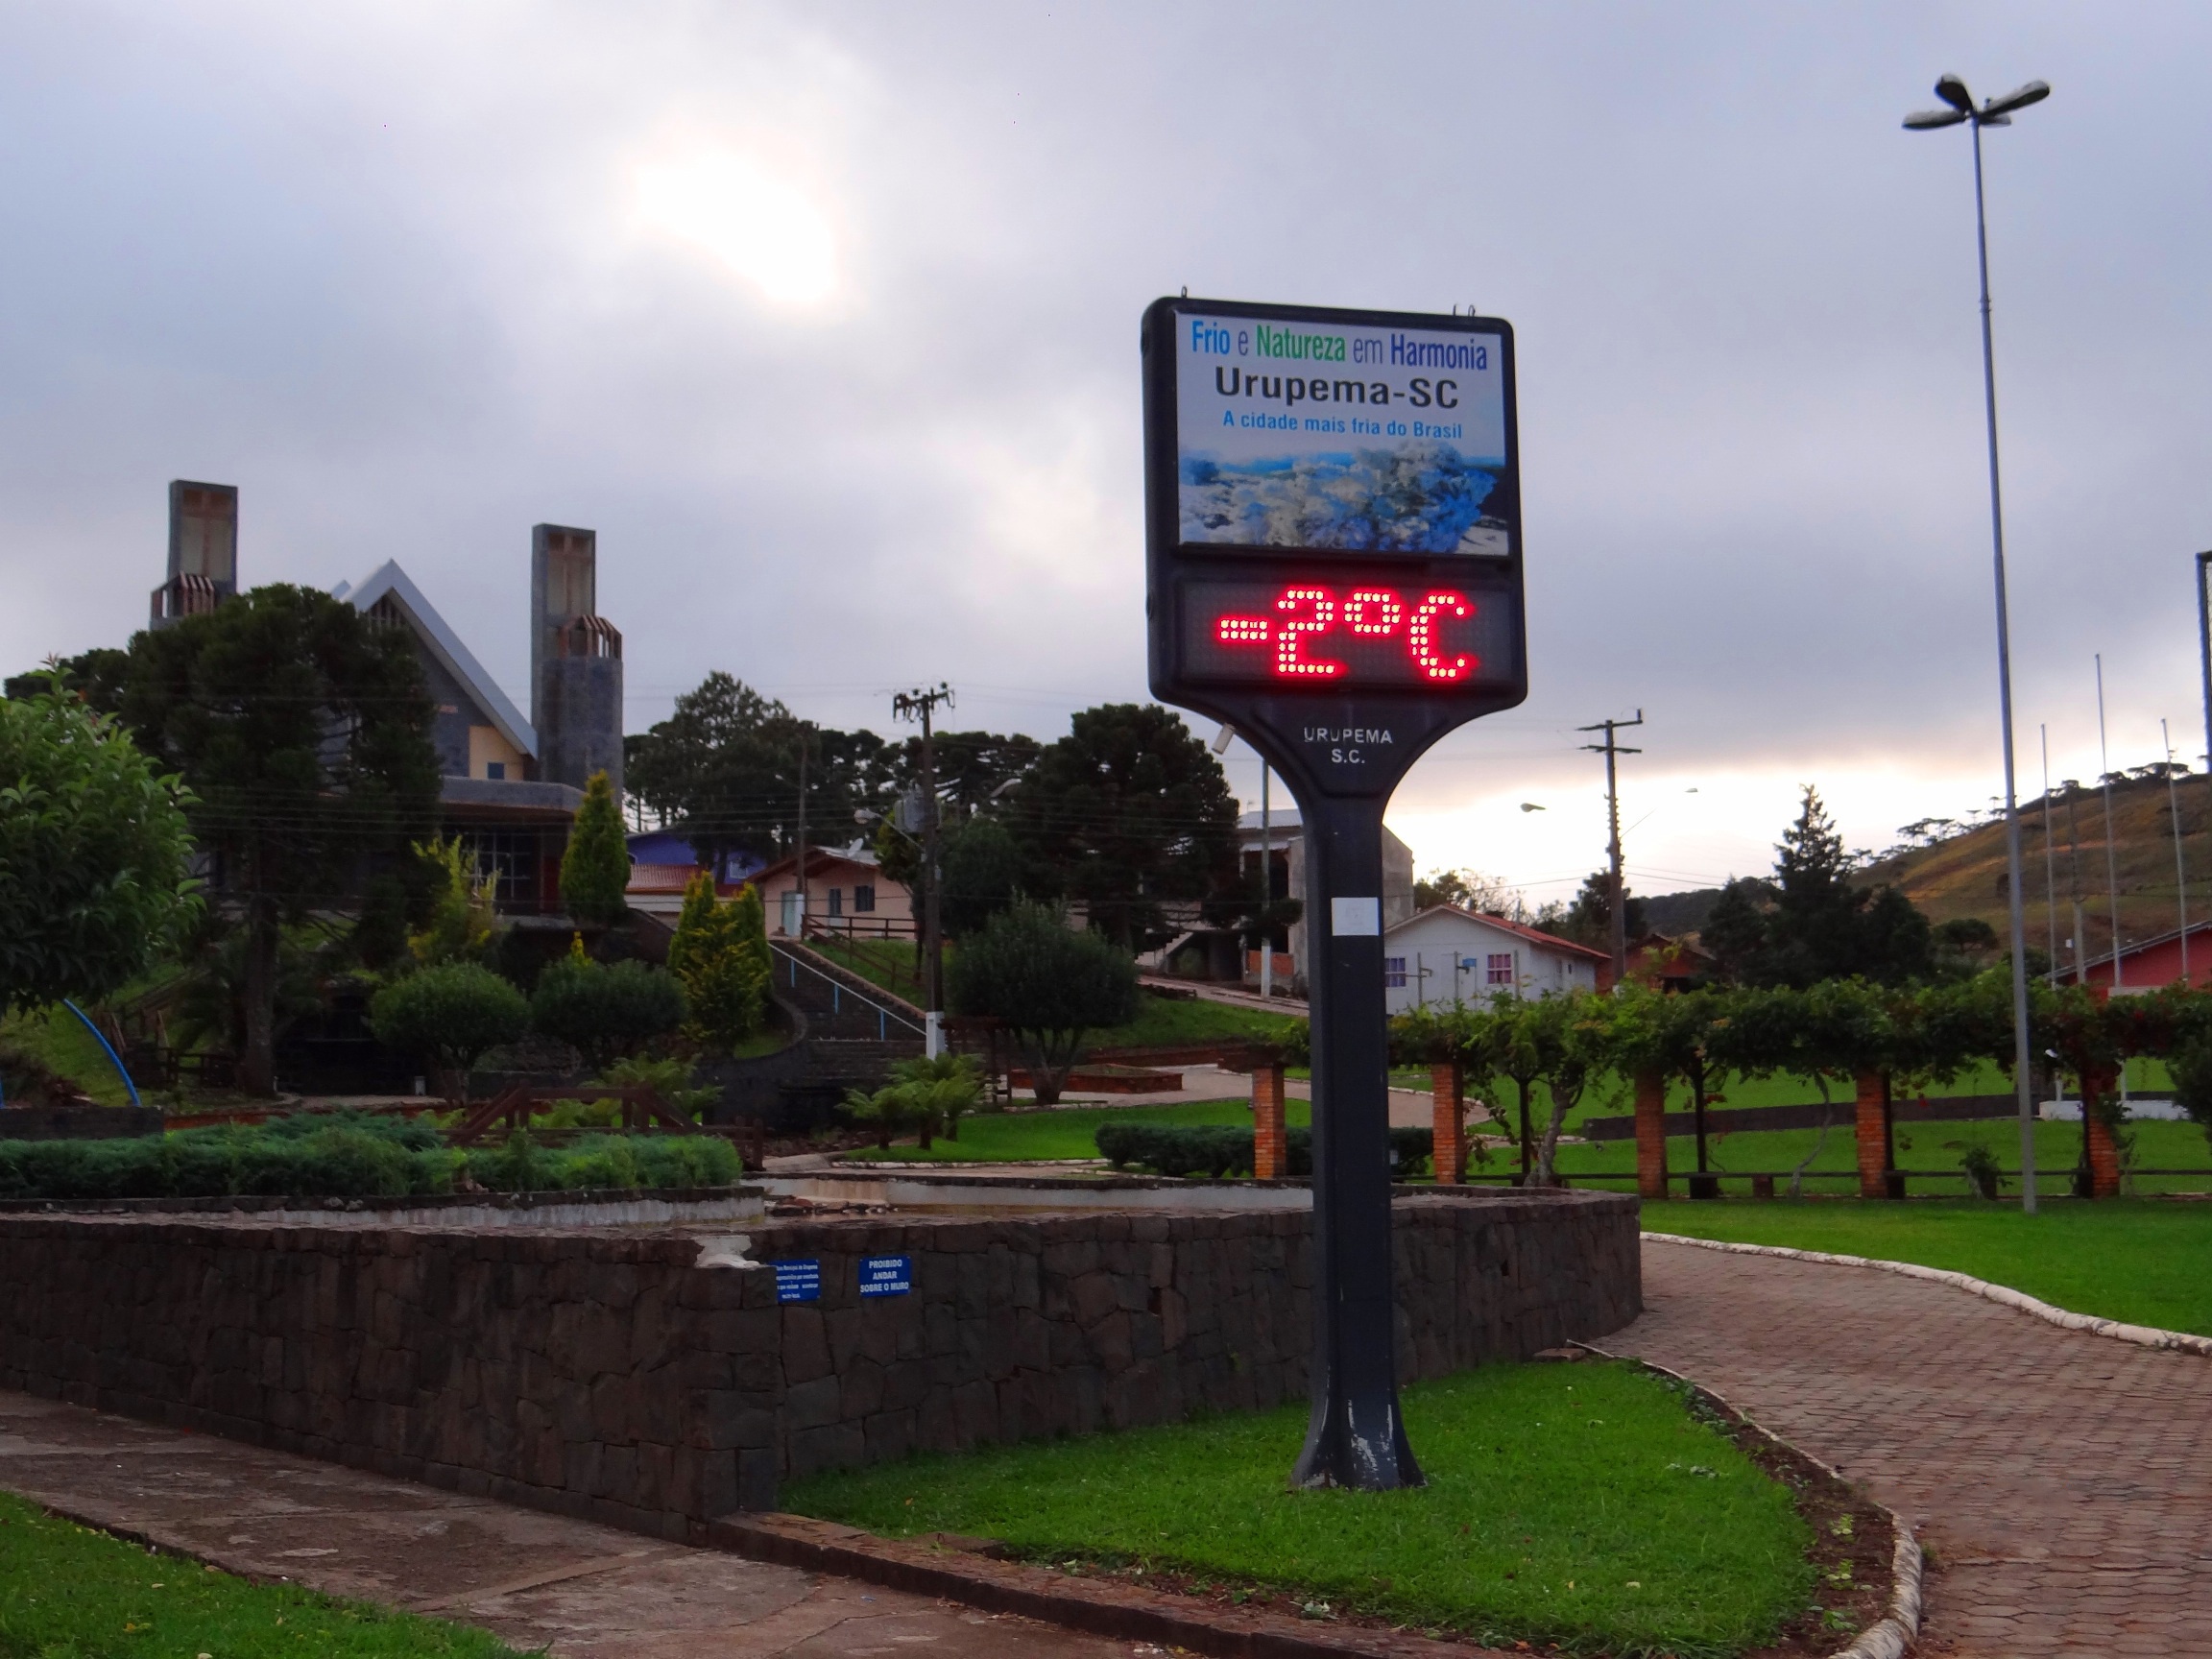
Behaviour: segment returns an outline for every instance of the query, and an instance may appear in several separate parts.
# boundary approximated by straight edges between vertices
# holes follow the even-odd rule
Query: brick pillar
[[[1434,1180],[1439,1184],[1461,1184],[1468,1148],[1463,1070],[1455,1062],[1432,1066],[1432,1137]]]
[[[1880,1198],[1886,1196],[1887,1141],[1887,1118],[1884,1105],[1883,1077],[1879,1070],[1862,1070],[1856,1073],[1856,1150],[1862,1198]]]
[[[2114,1079],[2102,1074],[2085,1072],[2081,1078],[2081,1099],[2090,1175],[2090,1198],[2118,1197],[2120,1190],[2119,1149],[2113,1130],[2099,1114],[2103,1100],[2113,1091]]]
[[[1664,1200],[1669,1194],[1665,1116],[1665,1074],[1655,1070],[1638,1071],[1635,1080],[1635,1119],[1639,1193],[1644,1199]]]
[[[1282,1064],[1255,1064],[1252,1075],[1252,1105],[1255,1132],[1255,1177],[1270,1181],[1288,1177],[1288,1165],[1285,1109],[1285,1075]]]

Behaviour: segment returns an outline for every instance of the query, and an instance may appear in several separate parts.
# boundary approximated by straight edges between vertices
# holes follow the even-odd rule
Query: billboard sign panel
[[[1508,332],[1495,323],[1485,331],[1358,324],[1338,319],[1273,318],[1177,307],[1175,319],[1178,541],[1185,544],[1506,558],[1513,552],[1512,491],[1500,489],[1510,471],[1507,386]]]
[[[1152,690],[1162,699],[1229,722],[1268,750],[1291,777],[1333,794],[1385,790],[1427,745],[1460,722],[1520,703],[1527,690],[1513,328],[1503,319],[1345,310],[1179,298],[1156,301],[1143,318],[1149,641]],[[1339,745],[1305,735],[1347,729],[1388,731],[1391,769],[1338,760]]]

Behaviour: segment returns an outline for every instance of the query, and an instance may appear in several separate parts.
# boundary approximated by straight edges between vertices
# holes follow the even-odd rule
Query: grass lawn
[[[0,1493],[0,1659],[191,1659],[202,1653],[225,1659],[300,1659],[308,1655],[356,1659],[512,1659],[515,1651],[482,1631],[320,1596],[298,1587],[257,1585],[177,1556],[159,1554],[54,1516],[13,1496]]]
[[[1408,1433],[1430,1484],[1399,1493],[1289,1492],[1285,1482],[1306,1432],[1307,1406],[1075,1439],[1020,1445],[818,1476],[785,1489],[786,1507],[896,1537],[941,1530],[1001,1539],[1016,1555],[1037,1562],[1158,1569],[1287,1591],[1414,1626],[1452,1628],[1489,1642],[1526,1641],[1691,1656],[1731,1654],[1766,1639],[1807,1603],[1815,1579],[1805,1554],[1813,1537],[1788,1496],[1659,1379],[1627,1365],[1495,1366],[1408,1387],[1403,1396]]]
[[[1252,1121],[1249,1099],[1239,1098],[1161,1106],[1116,1108],[1068,1108],[969,1116],[962,1120],[958,1142],[938,1138],[926,1153],[910,1142],[895,1144],[889,1154],[873,1147],[846,1154],[849,1158],[949,1162],[1017,1162],[1034,1160],[1095,1159],[1099,1156],[1093,1135],[1105,1123],[1137,1122],[1186,1125],[1247,1125]],[[1299,1125],[1310,1121],[1308,1101],[1286,1101],[1286,1122]]]
[[[35,1013],[14,1013],[0,1021],[0,1049],[12,1049],[37,1060],[77,1086],[102,1105],[130,1105],[130,1094],[121,1077],[96,1039],[69,1010],[57,1005]]]
[[[2012,1206],[1960,1201],[1894,1202],[1850,1199],[1782,1203],[1738,1201],[1646,1203],[1642,1221],[1646,1230],[1913,1262],[2004,1285],[2074,1311],[2212,1336],[2212,1204],[2148,1200],[2052,1200],[2031,1218]]]
[[[1818,1129],[1744,1131],[1708,1135],[1708,1164],[1718,1173],[1788,1172],[1818,1148],[1808,1174],[1807,1191],[1839,1194],[1857,1180],[1853,1127],[1847,1122],[1829,1128],[1824,1143]],[[1969,1146],[1986,1146],[2008,1170],[2018,1167],[2019,1139],[2016,1119],[1994,1118],[1971,1121],[1899,1123],[1894,1134],[1898,1168],[1947,1176],[1908,1186],[1912,1192],[1965,1195],[1960,1162]],[[2133,1184],[2141,1193],[2212,1190],[2212,1147],[2201,1129],[2188,1121],[2144,1120],[2128,1124],[2128,1160],[2135,1167],[2204,1171],[2200,1175],[2139,1177]],[[2080,1154],[2082,1131],[2079,1122],[2037,1122],[2035,1133],[2039,1194],[2064,1195]],[[1567,1175],[1635,1172],[1634,1142],[1623,1140],[1560,1148],[1559,1169]],[[1696,1168],[1695,1137],[1669,1138],[1669,1167],[1677,1173]],[[2008,1179],[2007,1189],[2017,1193],[2017,1179]],[[1727,1190],[1744,1190],[1740,1181]]]
[[[1198,998],[1165,998],[1142,993],[1138,1019],[1130,1024],[1092,1031],[1085,1038],[1086,1050],[1139,1046],[1163,1046],[1224,1040],[1279,1041],[1306,1022],[1303,1017]]]

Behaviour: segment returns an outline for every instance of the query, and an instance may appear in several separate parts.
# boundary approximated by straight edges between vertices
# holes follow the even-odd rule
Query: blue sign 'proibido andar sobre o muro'
[[[911,1290],[912,1267],[910,1255],[863,1258],[860,1266],[858,1286],[861,1297],[908,1294]]]
[[[1315,1352],[1312,1416],[1293,1481],[1381,1489],[1423,1481],[1400,1418],[1395,1376],[1382,887],[1382,816],[1392,790],[1426,748],[1464,722],[1521,703],[1527,688],[1513,329],[1503,319],[1283,306],[1184,298],[1155,301],[1142,323],[1149,668],[1154,695],[1231,725],[1288,781],[1303,817],[1314,1114]]]

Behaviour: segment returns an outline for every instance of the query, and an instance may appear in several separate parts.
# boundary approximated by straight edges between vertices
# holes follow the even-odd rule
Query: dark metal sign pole
[[[1467,721],[1527,697],[1511,328],[1501,320],[1163,299],[1144,323],[1149,658],[1155,694],[1233,726],[1288,783],[1300,808],[1304,838],[1312,1079],[1314,1338],[1310,1428],[1292,1483],[1377,1490],[1423,1484],[1398,1406],[1384,980],[1382,813],[1395,786],[1429,745]]]
[[[1308,867],[1307,915],[1310,963],[1315,1324],[1312,1405],[1307,1439],[1291,1478],[1294,1484],[1385,1489],[1425,1483],[1402,1426],[1397,1392],[1388,1138],[1387,1045],[1380,913],[1382,798],[1318,799],[1300,794]]]

